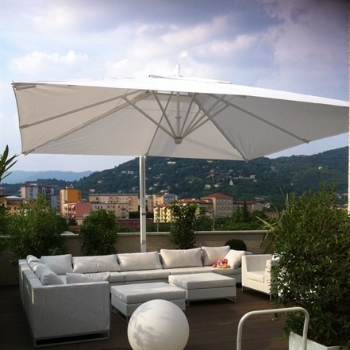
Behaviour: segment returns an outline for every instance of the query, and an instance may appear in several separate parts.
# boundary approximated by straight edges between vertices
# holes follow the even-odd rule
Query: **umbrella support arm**
[[[146,157],[144,156],[140,156],[139,159],[139,168],[140,190],[140,251],[142,252],[146,252],[146,210],[145,189],[146,184],[145,169],[145,165]]]

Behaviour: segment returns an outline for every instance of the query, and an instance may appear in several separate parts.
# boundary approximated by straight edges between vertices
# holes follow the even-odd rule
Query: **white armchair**
[[[244,287],[247,287],[270,295],[271,300],[270,286],[271,280],[271,267],[274,263],[272,254],[260,254],[258,255],[246,255],[242,257],[242,292]]]

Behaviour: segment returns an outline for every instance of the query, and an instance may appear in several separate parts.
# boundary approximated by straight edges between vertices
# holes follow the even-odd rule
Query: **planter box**
[[[301,350],[302,348],[302,336],[299,335],[292,332],[291,331],[289,338],[289,350]],[[328,347],[317,343],[311,340],[307,340],[307,350],[339,350],[340,346],[332,346]],[[343,350],[344,350],[348,349],[346,347],[344,348],[343,346]]]

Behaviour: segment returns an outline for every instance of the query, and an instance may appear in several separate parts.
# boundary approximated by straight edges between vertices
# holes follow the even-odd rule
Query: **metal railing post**
[[[303,331],[303,346],[302,350],[306,350],[307,348],[307,333],[309,321],[309,315],[307,311],[303,308],[299,307],[291,307],[289,308],[284,308],[264,310],[251,311],[251,312],[245,314],[240,320],[238,325],[237,334],[236,350],[241,350],[242,337],[243,325],[247,318],[254,315],[269,314],[281,313],[288,312],[295,312],[299,311],[304,313],[305,317]]]

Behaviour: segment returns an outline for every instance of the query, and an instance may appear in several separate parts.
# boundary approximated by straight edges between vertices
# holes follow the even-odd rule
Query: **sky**
[[[0,0],[0,154],[8,144],[11,155],[18,154],[18,160],[12,170],[40,171],[54,170],[69,171],[99,171],[112,168],[133,158],[113,156],[21,155],[21,144],[16,104],[11,81],[51,81],[87,78],[105,78],[155,75],[171,75],[179,63],[181,76],[206,78],[229,81],[234,84],[287,91],[342,100],[349,100],[348,19],[348,2],[344,0],[132,0]],[[309,155],[348,145],[348,134],[314,142],[276,154],[271,157],[303,154]]]

